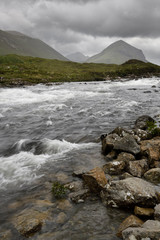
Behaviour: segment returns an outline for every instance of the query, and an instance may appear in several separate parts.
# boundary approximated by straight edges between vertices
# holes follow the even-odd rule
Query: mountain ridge
[[[49,59],[55,59],[64,61],[68,61],[68,59],[66,58],[61,54],[53,48],[46,44],[46,43],[39,39],[33,38],[19,32],[13,31],[4,31],[0,30],[0,55],[15,54],[24,56],[28,56],[44,58]]]
[[[74,52],[74,53],[67,55],[66,54],[67,59],[71,60],[69,61],[77,62],[81,63],[86,61],[86,60],[90,57],[86,56],[80,52]]]

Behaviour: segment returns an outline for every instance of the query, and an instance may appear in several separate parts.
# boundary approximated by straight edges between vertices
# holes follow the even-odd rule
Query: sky
[[[91,56],[100,52],[114,42],[121,39],[142,50],[145,55],[147,60],[160,65],[160,0],[0,0],[0,30],[15,30],[42,40],[64,55],[70,54],[79,51],[86,55]]]

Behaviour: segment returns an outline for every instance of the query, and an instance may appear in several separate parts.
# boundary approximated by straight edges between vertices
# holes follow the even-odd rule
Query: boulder
[[[124,240],[141,239],[141,240],[143,239],[159,240],[160,238],[160,221],[148,220],[142,226],[137,228],[138,227],[132,228],[128,228],[122,232],[122,235]]]
[[[142,140],[147,140],[149,136],[149,135],[148,131],[140,129],[135,128],[137,129],[134,130],[135,138],[136,138],[138,142]]]
[[[124,152],[121,152],[118,156],[116,160],[119,161],[123,161],[128,164],[128,162],[136,160],[135,159],[135,158],[132,154]]]
[[[107,183],[108,182],[104,172],[100,167],[97,167],[93,169],[83,175],[83,178],[86,184],[92,192],[98,193],[99,192],[103,189],[104,189],[104,188]]]
[[[153,183],[160,183],[160,168],[155,168],[151,169],[144,174],[144,178],[149,181]]]
[[[130,207],[137,205],[141,206],[150,207],[155,206],[158,200],[157,193],[155,187],[150,183],[142,179],[134,177],[130,178],[129,178],[122,180],[116,181],[112,181],[106,185],[105,189],[101,192],[101,196],[102,200],[105,205],[109,205],[113,207]]]
[[[116,235],[121,238],[122,236],[122,232],[126,229],[130,227],[139,227],[143,225],[141,224],[145,223],[140,219],[137,217],[133,215],[132,215],[128,217],[120,224],[120,225]]]
[[[140,116],[136,121],[135,124],[135,128],[145,130],[148,128],[148,124],[146,123],[151,122],[155,122],[155,120],[151,117],[147,115],[142,115],[144,116]]]
[[[129,178],[132,178],[134,176],[132,175],[127,172],[123,173],[123,174],[119,176],[120,181],[121,180]]]
[[[124,161],[119,161],[115,160],[111,162],[107,162],[103,167],[104,172],[107,174],[113,175],[117,175],[121,174],[124,170],[126,165]]]
[[[109,134],[116,134],[121,137],[125,137],[124,136],[129,134],[133,135],[135,133],[131,130],[127,130],[121,127],[117,127]]]
[[[46,210],[46,212],[40,212],[34,209],[25,209],[19,214],[15,216],[12,220],[12,222],[15,227],[20,234],[26,237],[30,237],[31,236],[35,233],[41,229],[42,225],[47,218],[48,218],[49,214]]]
[[[103,154],[107,155],[107,154],[113,150],[115,150],[119,152],[125,152],[130,153],[135,155],[139,153],[140,151],[140,147],[137,143],[134,137],[130,134],[128,134],[126,133],[124,137],[120,137],[116,133],[108,135],[104,139],[103,137],[102,144],[102,150]]]
[[[106,160],[109,161],[113,160],[117,158],[117,152],[113,150],[106,155]]]
[[[140,142],[141,154],[141,155],[145,156],[150,160],[150,164],[151,164],[155,161],[159,161],[160,159],[160,137],[155,137],[157,138],[154,138],[150,140],[145,140]]]
[[[149,217],[153,216],[154,212],[154,209],[152,208],[144,208],[136,206],[135,205],[134,211],[135,215]]]
[[[137,154],[140,152],[140,147],[137,143],[135,139],[132,135],[128,134],[118,140],[116,141],[115,142],[114,146],[114,150],[126,152],[136,155]]]
[[[154,216],[155,220],[156,220],[160,221],[160,204],[159,204],[155,206],[154,211],[155,209]]]
[[[146,159],[141,159],[143,160],[131,161],[128,163],[128,172],[134,176],[137,177],[142,177],[144,174],[148,169],[148,165]]]

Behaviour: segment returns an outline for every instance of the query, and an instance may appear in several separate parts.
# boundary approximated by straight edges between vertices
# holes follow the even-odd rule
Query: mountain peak
[[[118,40],[110,45],[106,48],[100,53],[88,59],[87,62],[101,63],[112,64],[122,64],[127,61],[131,59],[136,59],[141,61],[146,62],[146,61],[145,57],[142,51],[129,44],[122,40]]]

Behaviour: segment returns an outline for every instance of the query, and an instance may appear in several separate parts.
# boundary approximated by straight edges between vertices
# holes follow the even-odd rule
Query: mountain
[[[136,59],[145,62],[147,62],[143,53],[142,50],[140,50],[130,45],[122,40],[120,40],[115,42],[109,46],[100,53],[93,56],[88,59],[87,62],[99,63],[112,64],[122,64],[127,61],[131,59]]]
[[[0,55],[14,54],[26,56],[38,57],[42,58],[51,59],[56,59],[64,61],[68,61],[68,59],[66,58],[54,49],[42,41],[38,39],[32,38],[21,33],[14,31],[4,31],[0,30]]]
[[[88,58],[88,56],[86,56],[83,54],[79,52],[75,52],[75,53],[70,54],[66,56],[68,60],[69,59],[71,61],[75,62],[79,62],[80,63],[85,62]]]

